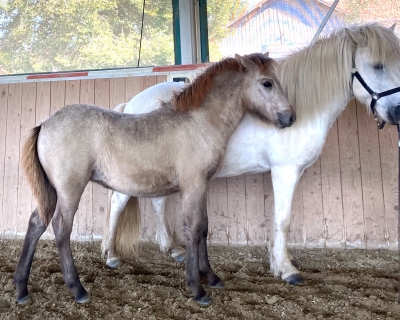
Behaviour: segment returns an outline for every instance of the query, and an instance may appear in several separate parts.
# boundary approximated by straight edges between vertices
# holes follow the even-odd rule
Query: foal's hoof
[[[17,299],[16,299],[19,304],[24,305],[25,305],[31,302],[29,295],[27,295],[23,297],[17,297]]]
[[[209,284],[209,287],[217,289],[224,289],[225,287],[222,281],[220,281],[214,284],[212,283]]]
[[[121,263],[120,259],[119,259],[115,257],[107,259],[106,263],[108,267],[113,268],[111,269],[115,269],[121,266],[122,263]]]
[[[298,270],[300,271],[301,270],[301,266],[300,265],[297,261],[293,259],[294,260],[291,260],[292,265]]]
[[[89,303],[91,300],[90,296],[91,295],[88,294],[84,295],[84,296],[80,298],[75,300],[76,303],[81,304]]]
[[[181,263],[185,261],[185,254],[182,254],[174,257],[173,255],[173,259],[174,258],[176,262]]]
[[[302,283],[306,281],[300,274],[292,274],[292,275],[285,279],[283,280],[292,285],[297,285]]]
[[[201,298],[199,298],[195,297],[194,300],[202,306],[207,306],[211,304],[211,299],[206,295]]]

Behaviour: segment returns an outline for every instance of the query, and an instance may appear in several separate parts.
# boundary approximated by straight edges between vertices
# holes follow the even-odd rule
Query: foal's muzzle
[[[280,128],[290,127],[295,121],[296,120],[296,116],[294,112],[287,110],[289,111],[278,112],[277,115],[278,117],[277,122],[277,126]]]

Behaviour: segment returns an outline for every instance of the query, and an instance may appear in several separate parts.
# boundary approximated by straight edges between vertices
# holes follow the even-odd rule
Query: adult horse
[[[89,105],[72,105],[59,110],[40,125],[34,128],[23,149],[22,165],[39,206],[31,215],[27,232],[14,278],[18,303],[26,303],[29,299],[27,285],[34,252],[38,241],[51,219],[59,253],[63,278],[79,304],[89,301],[89,295],[82,285],[74,265],[70,244],[70,237],[75,213],[85,187],[90,180],[122,193],[134,196],[160,196],[180,191],[182,198],[183,223],[187,246],[186,278],[195,300],[204,305],[209,304],[210,300],[200,282],[200,276],[204,276],[211,287],[222,287],[222,283],[209,264],[206,241],[208,226],[206,207],[206,185],[216,171],[224,155],[227,142],[247,110],[258,114],[262,118],[282,128],[292,125],[295,118],[294,110],[287,101],[274,72],[274,61],[261,54],[255,54],[245,57],[227,58],[209,67],[192,85],[173,97],[172,101],[163,103],[163,108],[142,116],[119,113]],[[111,233],[107,248],[111,257],[115,250],[115,234]],[[116,224],[119,217],[114,217]]]
[[[271,171],[274,194],[274,233],[269,245],[270,263],[271,271],[288,283],[295,284],[305,281],[293,264],[287,249],[287,237],[291,216],[291,206],[295,189],[302,174],[320,155],[329,129],[350,100],[355,96],[359,101],[371,107],[374,117],[380,118],[380,125],[386,121],[392,124],[398,124],[400,117],[400,99],[399,88],[391,89],[400,85],[400,46],[398,37],[393,33],[394,25],[389,29],[376,24],[366,24],[338,30],[284,59],[280,64],[277,72],[284,90],[289,100],[296,108],[297,120],[293,126],[285,130],[276,130],[273,126],[247,114],[229,140],[225,157],[216,177],[227,177]],[[168,99],[174,90],[181,90],[184,85],[177,83],[163,83],[147,89],[136,96],[124,106],[120,106],[118,110],[127,113],[145,113],[159,107],[158,99]],[[166,198],[153,198],[152,202],[155,210],[158,227],[158,237],[162,251],[168,252],[178,260],[182,259],[185,250],[174,243],[164,212]],[[111,208],[112,213],[123,211],[130,197],[125,195],[114,193]],[[150,96],[154,100],[149,104]]]

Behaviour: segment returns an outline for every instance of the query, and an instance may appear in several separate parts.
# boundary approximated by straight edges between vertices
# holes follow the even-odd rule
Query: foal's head
[[[243,56],[235,55],[235,59],[244,67],[244,71],[246,75],[243,85],[242,101],[244,108],[251,113],[258,115],[260,118],[271,122],[280,128],[290,127],[296,119],[295,111],[284,94],[279,81],[275,73],[276,63],[273,59],[269,58],[268,54],[254,53],[252,54]]]
[[[255,53],[244,56],[235,55],[235,58],[225,58],[218,62],[213,64],[194,80],[192,84],[180,92],[176,93],[172,100],[176,110],[184,112],[200,107],[201,103],[208,92],[213,86],[215,77],[224,72],[234,72],[243,78],[240,87],[236,89],[241,91],[239,103],[248,111],[257,115],[262,119],[271,122],[280,128],[291,126],[296,117],[294,110],[287,100],[283,92],[274,70],[277,63],[266,54]]]

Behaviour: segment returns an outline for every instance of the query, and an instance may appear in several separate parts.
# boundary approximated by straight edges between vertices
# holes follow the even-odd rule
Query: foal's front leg
[[[273,185],[275,206],[274,215],[274,235],[269,249],[270,253],[270,260],[271,270],[275,276],[280,276],[285,281],[291,284],[296,285],[305,281],[303,277],[299,273],[298,269],[294,267],[287,249],[287,238],[290,225],[291,215],[291,209],[294,192],[302,172],[296,167],[273,167],[271,173]]]
[[[195,301],[202,305],[209,305],[211,301],[201,284],[200,275],[205,276],[211,286],[219,287],[220,280],[213,271],[209,263],[206,247],[206,242],[208,226],[206,207],[206,192],[205,187],[200,190],[182,192],[182,211],[184,215],[184,234],[187,242],[186,265],[186,275],[187,283],[192,290]]]

